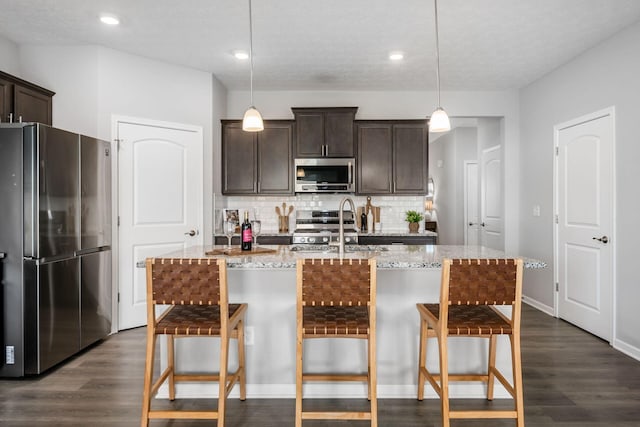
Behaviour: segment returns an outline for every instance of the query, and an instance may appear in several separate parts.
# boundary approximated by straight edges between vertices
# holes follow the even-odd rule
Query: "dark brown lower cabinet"
[[[257,241],[258,245],[290,245],[292,240],[291,235],[259,235]],[[214,245],[228,245],[228,239],[226,236],[216,235],[214,238]],[[232,245],[240,245],[240,238],[239,234],[232,237]]]
[[[288,195],[293,194],[293,166],[292,162],[293,134],[294,125],[293,121],[281,120],[264,121],[265,130],[258,132],[243,132],[241,120],[222,120],[222,193],[226,195],[249,195],[253,194],[274,195]]]
[[[436,236],[418,235],[413,236],[401,235],[396,236],[386,235],[384,236],[358,236],[358,243],[361,245],[391,245],[395,244],[402,245],[436,245]]]

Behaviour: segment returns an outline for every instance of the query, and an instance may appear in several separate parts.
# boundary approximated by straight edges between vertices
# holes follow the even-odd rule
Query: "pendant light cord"
[[[250,46],[249,50],[250,62],[250,104],[252,108],[254,104],[253,101],[253,61],[252,38],[252,0],[249,0],[249,22],[250,26],[249,30],[250,38]]]
[[[440,97],[440,75],[439,54],[439,50],[438,21],[437,4],[437,0],[434,0],[435,22],[435,31],[436,53],[436,70],[437,92],[437,102],[438,108],[441,108]]]

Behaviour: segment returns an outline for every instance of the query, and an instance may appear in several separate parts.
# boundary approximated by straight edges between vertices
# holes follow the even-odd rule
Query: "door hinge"
[[[555,285],[555,291],[558,292],[559,290],[559,282],[556,282]]]
[[[117,296],[117,301],[119,304],[120,300],[120,294],[118,291]]]
[[[559,147],[556,146],[555,149],[555,153],[557,157],[559,154]]]
[[[118,216],[117,219],[117,225],[119,228],[120,224],[120,216]]]
[[[558,224],[559,222],[559,217],[556,213],[555,218],[555,223]]]
[[[120,142],[123,140],[119,139],[114,139],[114,142],[116,142],[117,149],[119,152],[120,148]]]

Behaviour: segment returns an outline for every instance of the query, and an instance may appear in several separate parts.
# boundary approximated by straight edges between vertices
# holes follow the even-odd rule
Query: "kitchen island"
[[[296,296],[296,260],[300,258],[339,258],[329,247],[259,246],[274,249],[274,253],[227,257],[228,268],[229,302],[248,302],[247,320],[247,394],[249,398],[272,397],[294,398],[295,394]],[[437,302],[439,298],[441,263],[442,258],[507,258],[515,255],[483,247],[427,245],[419,246],[355,246],[343,256],[347,258],[377,258],[377,331],[378,395],[382,398],[400,397],[416,398],[419,317],[415,305],[420,302]],[[305,343],[305,365],[310,370],[338,372],[362,370],[366,365],[366,350],[362,341],[349,339],[328,341],[320,339]],[[217,344],[208,346],[205,340],[184,338],[177,343],[178,368],[185,371],[204,371],[217,369]],[[450,341],[450,370],[481,371],[486,369],[487,340],[460,338]],[[305,385],[305,397],[366,397],[366,385],[359,383],[334,384],[315,383]],[[206,384],[178,384],[177,394],[183,397],[216,397],[217,388]],[[484,386],[476,383],[455,383],[450,386],[452,397],[480,397],[484,395]],[[184,250],[162,255],[166,257],[187,258],[206,257],[205,252],[211,249],[225,249],[224,245],[212,247],[191,247]],[[508,340],[500,337],[498,347],[497,365],[507,373],[511,372]],[[429,367],[438,371],[437,347],[436,343],[428,346]],[[525,258],[525,268],[545,268],[544,262]],[[496,397],[507,397],[507,392],[497,382]],[[234,368],[237,355],[232,345],[230,355],[230,368]],[[436,398],[434,391],[428,388],[427,397]],[[483,355],[466,358],[472,352]],[[160,390],[160,396],[166,395],[166,390]]]

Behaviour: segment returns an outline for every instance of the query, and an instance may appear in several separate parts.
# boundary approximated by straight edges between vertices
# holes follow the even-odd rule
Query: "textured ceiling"
[[[254,30],[254,89],[259,90],[415,90],[435,88],[434,25],[433,1],[427,0],[253,0]],[[229,89],[248,89],[249,61],[240,62],[231,55],[235,49],[248,49],[248,0],[0,0],[0,34],[18,44],[94,44],[211,72]],[[495,90],[521,88],[640,19],[640,0],[439,0],[439,15],[441,59],[441,82],[443,90]],[[104,26],[96,19],[102,11],[120,16],[121,25],[114,28]],[[404,52],[406,58],[400,63],[390,63],[388,53],[396,50]]]

